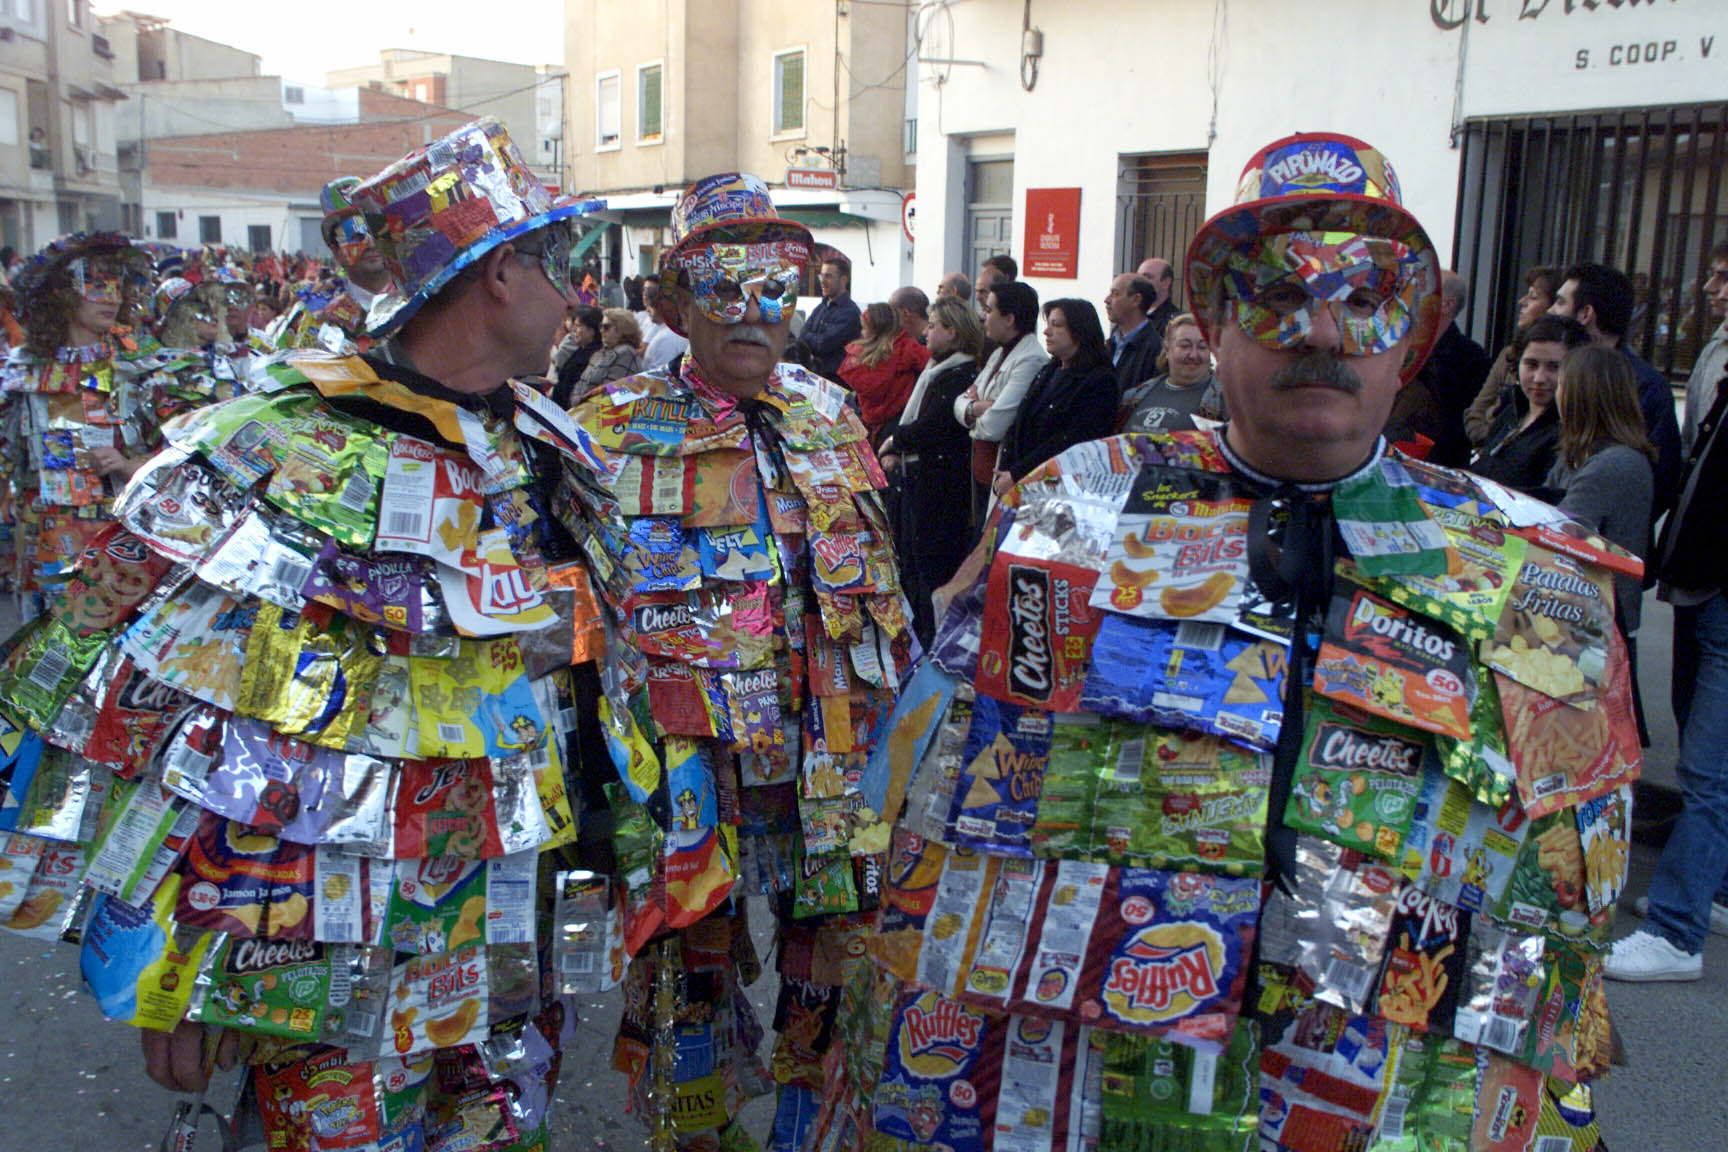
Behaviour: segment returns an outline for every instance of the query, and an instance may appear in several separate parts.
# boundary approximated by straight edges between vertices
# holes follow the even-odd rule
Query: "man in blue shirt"
[[[821,265],[819,277],[823,298],[809,316],[798,338],[807,366],[824,376],[837,381],[839,367],[844,357],[846,345],[858,338],[861,332],[861,311],[850,296],[850,262],[841,256],[832,253]]]

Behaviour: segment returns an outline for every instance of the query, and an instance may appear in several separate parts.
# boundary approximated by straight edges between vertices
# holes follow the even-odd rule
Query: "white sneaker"
[[[1713,901],[1709,921],[1708,929],[1710,933],[1722,936],[1728,936],[1728,905]],[[1649,900],[1648,896],[1640,896],[1634,902],[1634,910],[1639,917],[1644,918],[1648,917]]]
[[[1610,979],[1629,982],[1692,981],[1702,978],[1702,953],[1686,953],[1662,937],[1640,929],[1614,944],[1604,964],[1604,975]]]

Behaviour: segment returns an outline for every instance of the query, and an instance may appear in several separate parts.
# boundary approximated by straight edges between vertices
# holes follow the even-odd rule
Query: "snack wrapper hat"
[[[673,244],[661,255],[660,278],[663,288],[676,289],[683,261],[693,251],[719,242],[748,245],[785,243],[799,247],[795,262],[802,266],[809,262],[815,244],[811,233],[803,224],[780,217],[767,186],[758,176],[736,172],[711,175],[691,184],[672,210],[669,223]],[[685,336],[679,324],[673,324],[674,330]]]
[[[155,278],[153,263],[148,252],[133,245],[129,237],[119,232],[71,233],[53,241],[32,257],[13,278],[12,285],[17,294],[22,319],[28,324],[33,308],[40,309],[47,297],[73,287],[74,268],[80,261],[99,260],[113,267],[125,281],[130,304],[123,311],[119,323],[130,323],[129,314],[148,293]]]
[[[604,201],[556,199],[528,168],[504,126],[495,119],[483,117],[415,151],[347,192],[351,204],[360,210],[397,288],[376,301],[368,317],[368,331],[377,338],[394,332],[460,272],[499,245],[521,235],[604,207]]]
[[[1374,146],[1339,133],[1299,133],[1274,141],[1256,152],[1243,168],[1232,205],[1214,214],[1202,225],[1188,251],[1185,276],[1188,300],[1209,340],[1224,288],[1225,268],[1232,255],[1269,238],[1292,233],[1334,235],[1340,244],[1356,235],[1384,239],[1403,245],[1414,282],[1416,323],[1407,343],[1402,378],[1413,379],[1440,334],[1440,271],[1439,256],[1423,227],[1402,204],[1401,188],[1391,162]]]
[[[343,176],[330,181],[320,191],[320,207],[326,217],[359,212],[352,200],[353,191],[362,183],[358,177],[350,176]]]

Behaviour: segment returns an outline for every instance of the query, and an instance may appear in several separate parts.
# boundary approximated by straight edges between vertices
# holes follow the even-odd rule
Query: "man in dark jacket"
[[[1444,326],[1438,341],[1412,387],[1425,387],[1432,397],[1439,420],[1435,446],[1429,458],[1438,463],[1462,467],[1470,453],[1463,423],[1464,414],[1479,392],[1492,366],[1492,357],[1475,341],[1461,331],[1456,320],[1468,303],[1468,287],[1463,277],[1451,270],[1442,275],[1441,317]]]
[[[806,321],[798,340],[808,366],[829,379],[838,380],[838,372],[847,344],[857,339],[861,332],[861,311],[850,296],[850,262],[837,254],[823,261],[819,276],[823,298]]]
[[[1154,290],[1154,295],[1147,303],[1147,315],[1154,333],[1162,340],[1169,322],[1177,313],[1178,309],[1173,300],[1174,282],[1174,269],[1170,261],[1157,257],[1150,257],[1142,261],[1137,270],[1137,275],[1150,282]]]
[[[1672,386],[1665,376],[1623,343],[1634,306],[1634,291],[1631,281],[1622,271],[1600,264],[1582,264],[1567,268],[1550,312],[1574,318],[1583,325],[1597,344],[1619,349],[1631,365],[1638,383],[1638,398],[1649,438],[1658,451],[1655,473],[1656,501],[1652,516],[1653,522],[1673,506],[1680,486],[1683,460]]]
[[[1104,301],[1105,311],[1114,328],[1110,337],[1111,354],[1120,394],[1158,375],[1156,364],[1162,346],[1162,336],[1148,315],[1156,298],[1156,290],[1152,282],[1136,274],[1124,273],[1113,280]]]

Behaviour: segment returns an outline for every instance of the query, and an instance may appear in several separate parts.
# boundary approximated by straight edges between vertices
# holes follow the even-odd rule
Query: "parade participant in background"
[[[230,304],[237,296],[231,284],[208,280],[196,286],[178,276],[161,282],[151,300],[156,318],[156,347],[141,351],[134,359],[136,368],[147,375],[156,422],[162,423],[188,408],[232,398],[244,389],[245,362],[228,339]],[[239,306],[249,307],[249,299]]]
[[[937,1146],[962,1151],[1087,1147],[1228,1149],[1533,1148],[1541,1134],[1582,1150],[1597,1145],[1587,1082],[1606,1071],[1609,1043],[1600,954],[1625,874],[1637,740],[1608,564],[1636,571],[1637,561],[1546,508],[1459,473],[1389,456],[1379,429],[1437,335],[1440,264],[1385,159],[1367,143],[1313,133],[1276,141],[1250,158],[1234,203],[1202,225],[1186,259],[1187,295],[1213,348],[1232,419],[1221,430],[1122,436],[1073,446],[1008,492],[979,552],[963,567],[928,661],[904,689],[887,738],[889,815],[897,819],[882,917],[841,996],[841,1032],[818,1147]]]
[[[821,1061],[837,1028],[838,988],[845,957],[858,951],[880,893],[887,833],[876,815],[885,801],[866,768],[913,652],[880,490],[887,485],[844,388],[781,359],[812,242],[803,225],[779,218],[760,178],[728,173],[696,181],[675,205],[659,281],[691,346],[677,377],[663,370],[600,386],[572,411],[594,459],[569,466],[569,526],[594,562],[617,632],[607,647],[603,715],[621,775],[612,804],[629,970],[614,1064],[628,1075],[631,1105],[648,1120],[656,1147],[746,1148],[737,1109],[765,1085],[757,1048],[763,1030],[741,989],[760,972],[743,913],[746,895],[764,896],[778,919],[776,1042],[769,1069],[780,1090],[770,1147],[797,1152],[828,1089]]]
[[[32,619],[66,580],[73,563],[110,520],[111,501],[155,436],[153,408],[128,363],[138,344],[115,331],[134,322],[150,290],[150,259],[119,233],[76,234],[48,245],[13,280],[27,333],[26,343],[13,351],[0,378],[0,417],[5,449],[0,458],[14,514],[14,581],[23,620]]]
[[[389,293],[394,280],[380,249],[373,241],[365,217],[351,199],[360,179],[346,175],[326,183],[319,196],[324,215],[319,228],[328,250],[345,279],[332,285],[332,291],[309,290],[300,292],[298,305],[289,309],[264,336],[269,347],[322,347],[330,351],[364,350],[368,343],[367,330],[368,314],[375,301]]]
[[[149,1075],[177,1091],[202,1093],[213,1059],[241,1050],[251,1066],[237,1124],[274,1150],[442,1146],[463,1133],[486,1132],[489,1147],[544,1150],[561,1015],[536,916],[553,892],[558,856],[578,835],[565,789],[571,662],[598,638],[573,631],[570,586],[555,567],[514,405],[545,401],[507,378],[538,372],[564,310],[570,218],[586,206],[552,201],[497,121],[483,120],[435,141],[354,189],[403,292],[374,316],[380,344],[368,358],[292,354],[263,367],[273,390],[201,409],[169,426],[170,446],[145,464],[45,615],[15,640],[0,667],[0,712],[25,729],[8,781],[32,813],[10,825],[4,859],[33,868],[4,923],[42,940],[83,933],[82,975],[107,1017],[140,1027]],[[182,1147],[197,1108],[184,1104],[165,1146]],[[42,782],[74,778],[80,787],[44,789]]]

